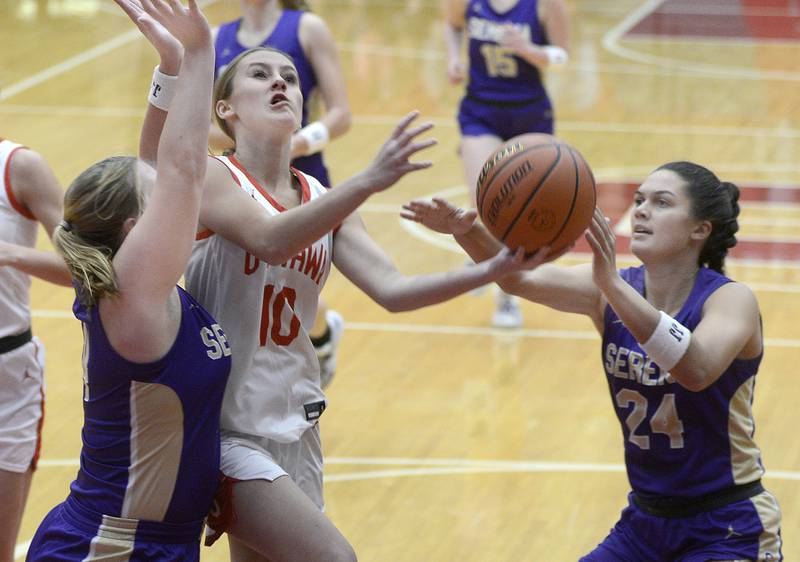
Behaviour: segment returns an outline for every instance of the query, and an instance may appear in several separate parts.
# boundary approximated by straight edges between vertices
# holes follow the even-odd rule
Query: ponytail
[[[740,189],[733,183],[720,181],[716,175],[707,168],[691,162],[680,161],[669,163],[659,167],[658,170],[665,169],[674,172],[687,183],[686,193],[691,202],[691,213],[696,220],[708,220],[712,225],[712,230],[701,251],[698,260],[698,265],[707,267],[720,273],[724,273],[724,262],[729,250],[737,244],[736,234],[739,229],[737,217],[740,211],[738,203]]]
[[[72,276],[81,304],[94,305],[103,297],[118,294],[119,290],[112,262],[114,256],[124,240],[123,224],[129,218],[138,217],[142,208],[142,202],[136,179],[136,169],[137,159],[132,157],[110,157],[88,168],[75,179],[65,194],[64,219],[55,229],[53,237],[54,246],[65,262]]]

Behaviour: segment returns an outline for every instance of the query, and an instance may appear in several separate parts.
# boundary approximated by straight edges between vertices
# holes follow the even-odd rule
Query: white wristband
[[[561,47],[553,45],[546,45],[542,47],[548,60],[549,67],[556,68],[565,67],[569,59],[569,56],[566,50]]]
[[[152,82],[149,92],[148,98],[148,102],[155,107],[164,111],[168,111],[169,106],[175,93],[175,84],[178,78],[177,76],[172,76],[164,74],[160,71],[159,66],[156,66],[153,73]]]
[[[659,366],[662,371],[669,372],[681,359],[685,354],[690,344],[691,336],[691,331],[661,310],[659,322],[651,337],[640,346],[654,362]]]
[[[301,138],[305,139],[309,147],[308,154],[313,154],[322,150],[328,143],[330,138],[328,129],[325,124],[319,121],[315,121],[300,129],[297,133]]]

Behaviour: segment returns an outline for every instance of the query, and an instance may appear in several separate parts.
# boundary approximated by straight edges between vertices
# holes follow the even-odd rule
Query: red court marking
[[[641,36],[689,37],[703,37],[800,41],[800,0],[665,0],[627,32],[626,35]]]
[[[800,238],[776,241],[754,237],[739,238],[739,243],[730,252],[731,258],[768,261],[800,261]],[[640,184],[633,182],[621,182],[617,183],[599,183],[597,187],[598,203],[615,227],[623,217],[632,204],[633,195]],[[790,207],[800,207],[800,187],[775,187],[760,185],[740,186],[740,204],[745,206],[748,202],[769,203]],[[630,236],[617,234],[617,249],[620,254],[630,254]],[[581,252],[592,252],[582,236],[576,243],[575,250]]]

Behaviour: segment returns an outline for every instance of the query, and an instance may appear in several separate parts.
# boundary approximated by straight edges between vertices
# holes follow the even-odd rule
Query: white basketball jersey
[[[25,147],[7,140],[0,139],[0,240],[26,247],[35,247],[37,238],[38,226],[34,216],[15,197],[10,184],[10,163],[14,152]],[[31,282],[30,276],[11,267],[3,266],[0,269],[0,337],[15,335],[25,331],[30,327],[29,295]]]
[[[272,266],[260,261],[238,246],[220,236],[209,232],[198,236],[185,276],[187,291],[212,314],[223,328],[232,346],[232,368],[223,403],[221,425],[223,429],[264,437],[280,442],[294,442],[315,423],[324,408],[324,395],[321,389],[318,359],[307,332],[314,324],[320,292],[331,269],[332,232],[281,265]],[[228,167],[237,184],[274,216],[285,210],[232,156],[217,158]],[[316,179],[301,172],[294,171],[302,187],[303,204],[322,195],[326,190]]]

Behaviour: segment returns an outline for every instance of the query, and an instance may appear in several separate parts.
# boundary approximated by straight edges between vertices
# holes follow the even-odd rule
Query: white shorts
[[[0,469],[12,472],[25,473],[30,467],[35,469],[38,458],[44,410],[44,348],[38,338],[34,337],[31,341],[16,349],[0,355]]]
[[[263,479],[271,482],[283,476],[289,476],[320,510],[324,510],[323,489],[323,461],[319,425],[315,425],[304,432],[298,441],[287,443],[281,443],[264,438],[222,430],[221,435],[221,461],[220,470],[225,476],[241,481]]]

